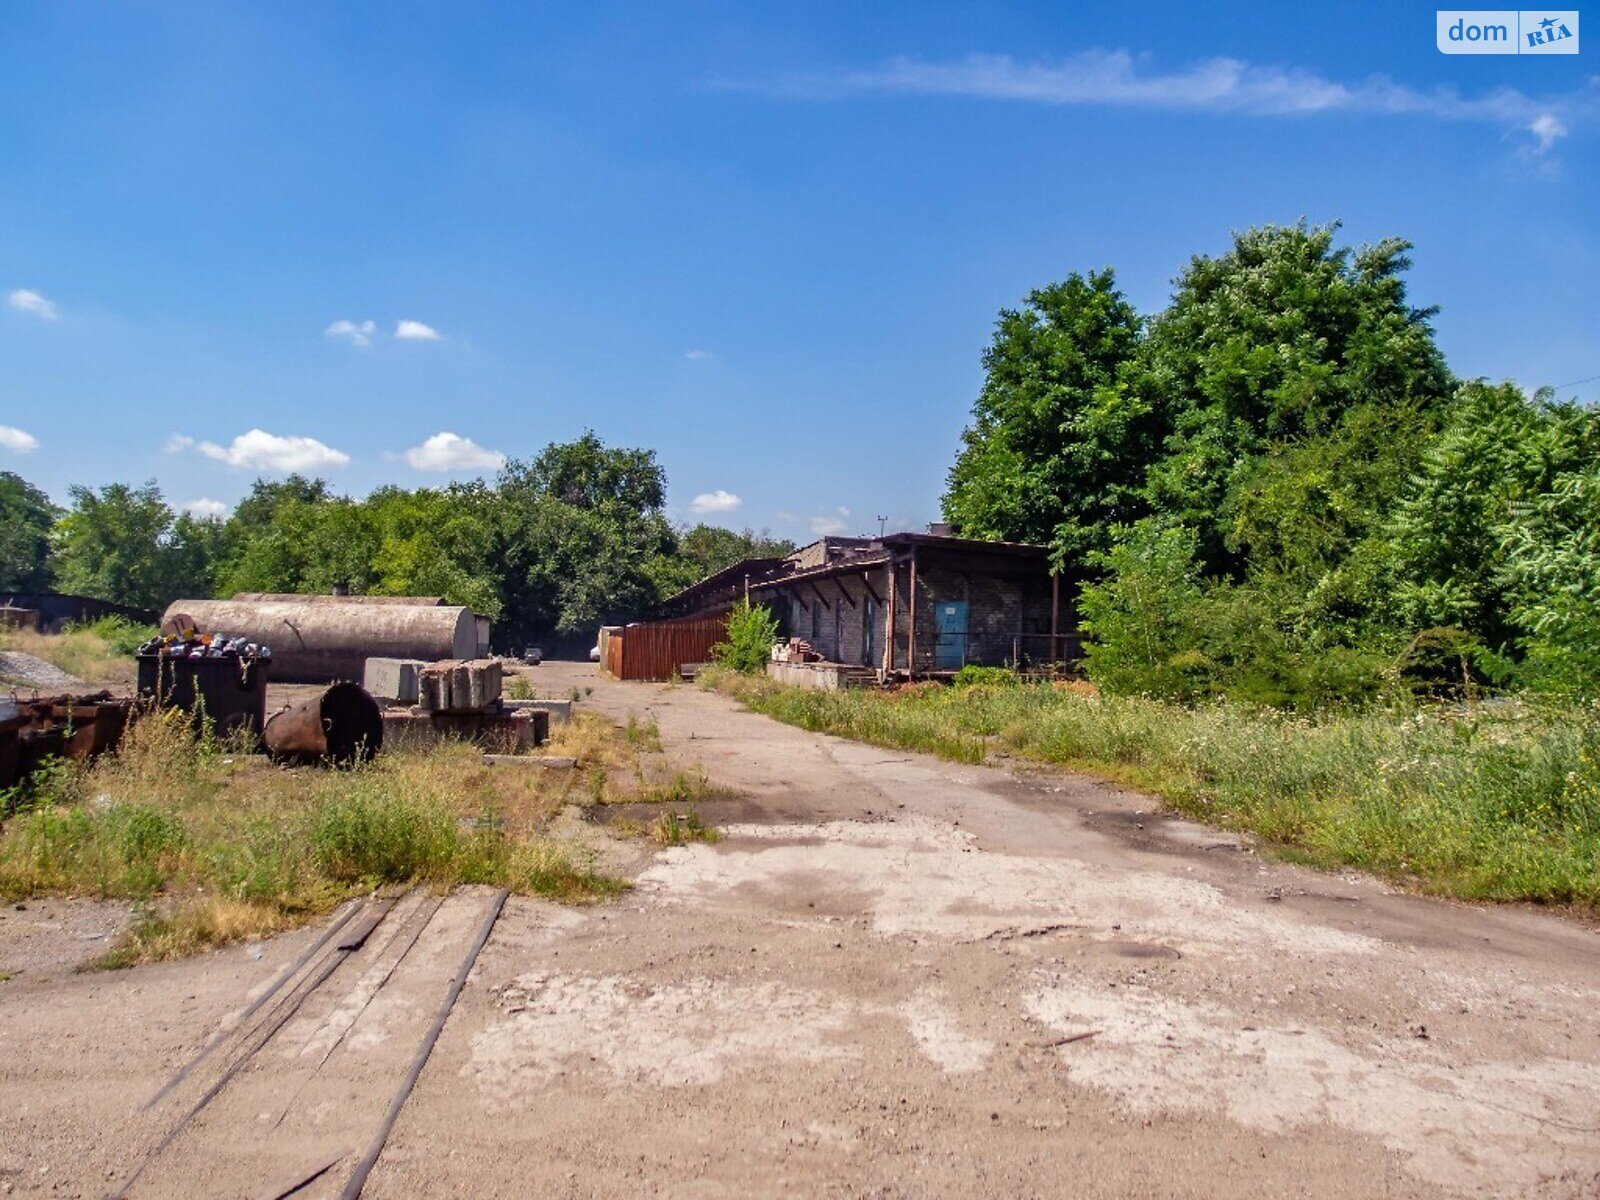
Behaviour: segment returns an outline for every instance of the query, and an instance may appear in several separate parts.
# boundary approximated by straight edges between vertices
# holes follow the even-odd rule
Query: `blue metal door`
[[[940,601],[935,604],[936,637],[934,650],[935,670],[957,670],[965,664],[968,617],[968,603],[964,601]]]

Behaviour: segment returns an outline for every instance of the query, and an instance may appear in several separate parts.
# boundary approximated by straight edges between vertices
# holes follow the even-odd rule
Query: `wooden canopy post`
[[[1051,616],[1051,638],[1050,653],[1052,665],[1060,660],[1059,649],[1059,608],[1060,580],[1059,571],[1051,571],[1052,593]]]
[[[894,671],[894,662],[896,627],[896,589],[897,565],[892,555],[886,567],[887,580],[886,587],[887,603],[886,632],[883,661],[884,678],[888,678]]]
[[[916,545],[914,541],[911,547],[909,561],[908,645],[908,677],[914,675],[917,625],[917,586],[918,578]]]

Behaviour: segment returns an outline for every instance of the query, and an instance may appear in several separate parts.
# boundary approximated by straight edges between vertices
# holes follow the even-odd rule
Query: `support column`
[[[916,638],[917,628],[917,583],[918,579],[916,546],[914,542],[910,549],[909,568],[908,642],[908,677],[913,676],[915,671]]]
[[[887,605],[885,642],[883,652],[883,676],[887,678],[894,672],[894,662],[896,627],[896,618],[895,611],[897,600],[896,586],[897,570],[892,554],[886,567],[887,581],[886,589]]]
[[[1059,608],[1060,578],[1059,571],[1051,571],[1051,582],[1052,586],[1050,659],[1052,664],[1061,661],[1059,650]]]

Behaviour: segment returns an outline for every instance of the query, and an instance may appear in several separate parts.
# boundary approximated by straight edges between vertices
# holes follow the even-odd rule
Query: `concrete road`
[[[616,903],[576,910],[517,898],[508,905],[367,1187],[370,1196],[1264,1196],[1600,1196],[1600,942],[1593,931],[1534,910],[1479,908],[1409,897],[1365,877],[1322,874],[1260,859],[1231,836],[1159,814],[1148,799],[1075,776],[957,766],[785,728],[693,688],[607,683],[585,665],[545,664],[536,676],[543,689],[593,688],[584,703],[618,718],[654,716],[668,751],[727,792],[700,809],[724,827],[724,841],[640,854],[636,889]],[[177,1113],[138,1114],[137,1104],[314,936],[308,932],[274,942],[258,962],[241,950],[109,976],[34,972],[0,986],[0,1189],[95,1195],[116,1187]],[[435,914],[399,909],[133,1188],[132,1196],[261,1195],[364,1140],[376,1123],[486,899],[467,889]],[[336,1195],[353,1155],[295,1196]],[[0,959],[21,918],[41,920],[39,907],[0,923]],[[77,931],[85,914],[45,907],[45,916]]]

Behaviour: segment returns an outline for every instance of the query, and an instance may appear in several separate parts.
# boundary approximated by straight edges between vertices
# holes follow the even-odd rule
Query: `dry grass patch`
[[[70,626],[60,634],[42,634],[34,631],[13,629],[0,630],[0,649],[23,652],[40,659],[81,680],[99,687],[130,689],[135,681],[136,667],[133,657],[134,649],[155,632],[153,628],[139,626],[120,618],[106,618],[86,625]]]
[[[87,767],[64,762],[35,777],[28,790],[11,798],[16,810],[0,829],[0,898],[17,899],[44,894],[134,899],[144,903],[143,918],[106,960],[110,966],[182,955],[208,945],[269,934],[327,910],[348,896],[390,886],[487,883],[576,903],[612,895],[627,885],[595,870],[592,855],[551,834],[551,823],[566,805],[586,798],[585,784],[576,772],[514,771],[484,765],[478,748],[465,743],[387,754],[356,770],[283,769],[191,730],[182,714],[169,712],[136,719],[118,751]],[[581,735],[597,758],[623,769],[630,755],[624,734],[611,729],[609,740],[587,722]]]

